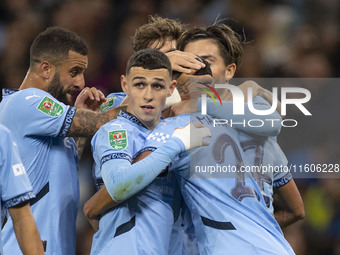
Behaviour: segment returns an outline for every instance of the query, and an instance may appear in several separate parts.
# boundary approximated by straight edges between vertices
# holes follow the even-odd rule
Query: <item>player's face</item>
[[[185,52],[190,52],[206,60],[210,65],[212,73],[213,78],[220,80],[224,82],[229,80],[234,75],[234,71],[230,74],[230,65],[226,66],[220,52],[218,45],[216,41],[212,39],[201,39],[188,43],[184,49]]]
[[[171,51],[176,50],[176,40],[169,38],[164,39],[166,40],[157,40],[152,43],[151,44],[148,48],[155,49],[156,49],[164,53],[170,52]]]
[[[57,99],[62,102],[66,104],[72,105],[73,103],[72,96],[76,93],[83,89],[85,85],[84,73],[88,65],[88,59],[87,57],[73,51],[69,51],[69,58],[63,61],[56,69],[56,71],[51,81],[48,86],[48,92]]]
[[[153,129],[157,124],[159,122],[162,110],[165,104],[166,98],[172,94],[175,86],[175,81],[171,81],[169,73],[167,69],[158,69],[150,70],[139,67],[132,67],[127,77],[123,75],[121,78],[121,83],[123,91],[128,94],[129,98],[127,111],[135,115],[147,128]]]

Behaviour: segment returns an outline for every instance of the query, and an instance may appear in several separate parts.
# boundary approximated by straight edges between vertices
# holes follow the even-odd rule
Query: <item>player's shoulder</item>
[[[100,128],[98,131],[99,132],[109,132],[119,130],[124,130],[130,132],[136,131],[132,123],[128,121],[124,118],[116,118],[106,123],[102,126]]]
[[[168,125],[172,123],[175,123],[177,125],[187,125],[190,121],[190,114],[180,114],[180,115],[172,117],[167,118],[161,121],[160,123],[164,122],[167,126]]]
[[[119,98],[124,98],[126,97],[126,93],[122,92],[113,92],[115,93],[111,93],[105,98],[109,99],[107,98],[114,98],[112,97]]]
[[[64,106],[64,104],[60,102],[50,94],[47,92],[43,90],[36,88],[29,88],[21,90],[20,90],[12,94],[11,97],[12,103],[14,102],[18,105],[22,105],[33,106],[40,103],[44,101],[48,101],[52,103],[56,103],[60,105]]]
[[[23,97],[27,100],[28,100],[32,98],[38,98],[46,96],[53,98],[53,96],[47,92],[43,90],[36,88],[28,88],[26,89],[20,90],[13,94],[19,97]]]

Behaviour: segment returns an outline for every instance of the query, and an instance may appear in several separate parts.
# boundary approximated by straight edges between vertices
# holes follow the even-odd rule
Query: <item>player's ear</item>
[[[230,64],[229,64],[226,69],[225,74],[225,79],[228,81],[233,77],[236,71],[236,64],[234,63]]]
[[[44,80],[48,80],[51,76],[51,73],[53,78],[54,74],[52,74],[53,70],[52,70],[54,66],[49,62],[47,61],[42,61],[39,65],[39,74]]]
[[[127,83],[127,77],[125,75],[121,75],[121,87],[124,93],[125,92],[127,94],[128,94]]]
[[[169,93],[168,91],[167,97],[170,97],[172,94],[177,84],[177,81],[176,80],[172,80],[170,86]]]

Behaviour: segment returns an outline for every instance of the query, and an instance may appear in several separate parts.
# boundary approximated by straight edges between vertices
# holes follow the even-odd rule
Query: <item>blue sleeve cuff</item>
[[[70,106],[66,114],[63,125],[62,126],[59,135],[58,133],[58,137],[63,138],[65,138],[67,133],[69,130],[71,126],[74,116],[76,112],[76,108],[71,106]]]
[[[4,202],[4,207],[7,209],[13,207],[22,203],[23,202],[31,200],[31,199],[35,198],[35,194],[34,196],[33,192],[29,192],[22,194]]]
[[[289,182],[292,178],[292,175],[287,175],[289,176],[284,177],[273,182],[273,188],[279,188],[283,186]]]

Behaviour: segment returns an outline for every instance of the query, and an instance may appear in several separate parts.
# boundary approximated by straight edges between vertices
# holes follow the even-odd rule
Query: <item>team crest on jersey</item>
[[[59,116],[63,113],[64,109],[62,105],[59,104],[52,99],[46,96],[40,103],[37,108],[37,109],[50,116],[55,117]]]
[[[100,108],[100,112],[103,112],[107,110],[111,107],[112,107],[115,101],[116,96],[112,96],[112,97],[107,98],[105,103],[101,104]]]
[[[123,150],[127,145],[127,135],[126,130],[119,130],[115,131],[109,132],[109,138],[110,146],[115,149],[119,150]]]

